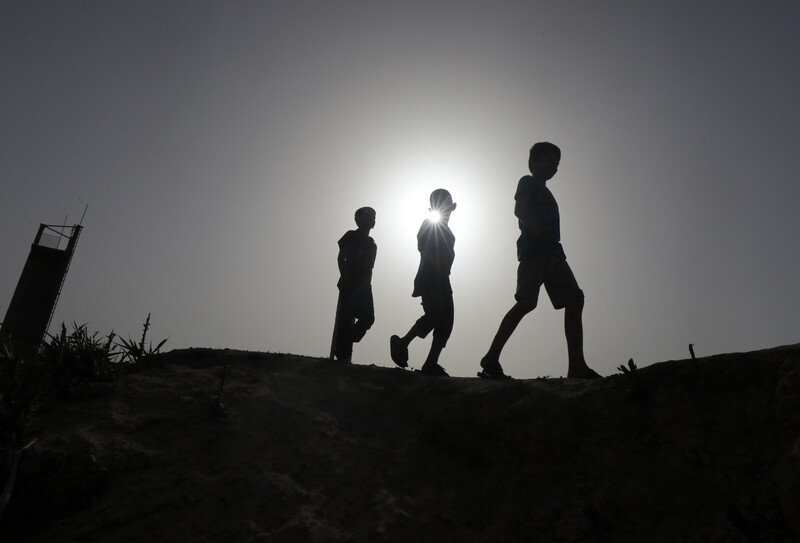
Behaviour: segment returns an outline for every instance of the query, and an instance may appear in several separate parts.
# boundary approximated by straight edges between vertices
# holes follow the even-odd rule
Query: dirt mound
[[[22,454],[15,492],[0,525],[2,542],[137,542],[148,541],[236,542],[581,541],[704,541],[795,541],[800,534],[800,345],[762,351],[663,363],[596,381],[557,379],[495,382],[478,379],[430,377],[398,369],[350,365],[290,355],[202,349],[176,350],[159,356],[160,366],[90,390],[82,400],[66,403],[46,402],[36,414],[37,444]]]

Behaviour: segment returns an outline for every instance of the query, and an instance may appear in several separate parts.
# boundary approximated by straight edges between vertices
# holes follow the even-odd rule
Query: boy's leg
[[[394,362],[402,367],[406,367],[408,358],[408,346],[414,338],[425,338],[436,327],[437,323],[440,319],[438,312],[437,305],[434,300],[436,295],[422,294],[422,303],[424,314],[420,317],[403,337],[393,336],[390,339],[390,350]],[[438,360],[438,355],[444,347],[444,345],[438,346],[435,339],[430,352],[435,352],[434,357]],[[429,352],[429,359],[432,357]]]
[[[582,312],[584,304],[584,297],[576,297],[569,300],[565,306],[565,333],[568,350],[568,378],[597,378],[601,376],[588,367],[584,357],[583,344]]]
[[[586,364],[583,348],[583,337],[582,314],[584,303],[584,295],[578,284],[570,267],[566,260],[557,260],[554,264],[548,275],[545,285],[555,309],[565,308],[564,325],[568,351],[568,378],[595,378],[600,376]]]
[[[436,343],[432,343],[427,357],[421,369],[425,371],[438,365],[438,360],[441,353],[445,345],[437,345]]]
[[[430,314],[434,323],[432,344],[428,355],[421,369],[423,372],[434,373],[441,375],[446,375],[445,371],[438,363],[439,357],[442,351],[445,347],[452,332],[454,320],[454,307],[452,293],[448,292],[440,292],[430,297],[425,304],[426,314]]]
[[[354,315],[357,319],[351,331],[351,339],[354,343],[358,343],[375,322],[374,307],[371,287],[367,286],[362,291],[357,293],[358,298],[354,303],[356,310]]]
[[[352,330],[351,338],[354,343],[358,343],[362,340],[366,333],[371,327],[375,322],[374,316],[370,317],[363,317],[358,319]]]
[[[393,361],[399,366],[404,368],[408,366],[408,347],[412,340],[417,337],[424,338],[433,328],[430,316],[426,313],[421,316],[403,337],[395,335],[390,337],[390,354]]]
[[[488,351],[481,361],[481,368],[488,369],[501,370],[499,362],[500,355],[506,343],[524,316],[533,310],[537,305],[539,291],[544,279],[546,264],[546,255],[533,255],[522,260],[519,264],[517,274],[517,283],[515,297],[517,301],[504,317],[499,327]]]
[[[406,335],[400,338],[401,343],[406,349],[415,337],[424,338],[434,329],[436,322],[436,316],[430,304],[430,299],[428,295],[422,295],[422,304],[424,313],[414,324],[409,330]]]
[[[524,316],[536,308],[536,301],[525,300],[517,302],[507,313],[503,318],[489,349],[481,363],[484,368],[484,360],[488,363],[499,363],[499,357],[505,345]]]
[[[418,337],[422,338],[426,337],[430,330],[427,324],[420,324],[420,318],[409,330],[406,335],[399,338],[401,345],[406,349],[412,340]]]
[[[401,337],[397,335],[392,335],[390,338],[390,354],[391,358],[395,364],[402,368],[408,367],[408,346],[413,339],[420,336],[420,328],[418,322],[416,322],[405,336]]]
[[[565,333],[568,350],[569,370],[568,374],[573,372],[573,370],[579,370],[586,365],[583,349],[583,338],[582,313],[584,302],[584,298],[574,298],[565,305],[565,316],[564,321]]]

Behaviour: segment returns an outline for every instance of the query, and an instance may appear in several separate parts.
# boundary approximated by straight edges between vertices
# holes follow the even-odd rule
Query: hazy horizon
[[[1,137],[0,312],[8,306],[39,223],[77,223],[88,203],[83,232],[50,329],[73,321],[99,331],[137,337],[149,312],[153,339],[170,337],[164,348],[213,347],[328,356],[337,295],[337,239],[354,226],[353,211],[362,206],[375,207],[378,252],[373,278],[377,322],[354,351],[354,363],[390,366],[388,336],[406,331],[422,310],[410,293],[418,261],[415,236],[433,188],[447,188],[458,205],[450,224],[457,240],[452,276],[456,314],[453,334],[440,362],[452,375],[473,377],[501,319],[514,302],[517,226],[512,200],[518,179],[527,173],[527,151],[535,141],[551,140],[564,151],[558,175],[548,184],[560,204],[563,247],[586,297],[584,320],[586,361],[604,375],[632,357],[641,365],[687,357],[690,342],[699,356],[798,343],[800,256],[797,251],[800,96],[800,3],[784,1],[756,5],[748,2],[520,2],[437,3],[307,2],[11,2],[0,4]],[[542,294],[538,308],[522,322],[500,359],[509,374],[523,378],[567,373],[563,318]],[[431,338],[411,344],[411,366],[420,367]]]

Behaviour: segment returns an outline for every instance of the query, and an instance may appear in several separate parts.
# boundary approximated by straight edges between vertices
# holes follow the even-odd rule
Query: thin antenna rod
[[[79,226],[81,226],[85,216],[88,209],[88,203],[87,203],[84,210],[83,214],[79,223]]]

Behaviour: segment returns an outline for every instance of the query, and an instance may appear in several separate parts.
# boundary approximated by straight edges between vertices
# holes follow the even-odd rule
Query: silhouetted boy
[[[543,283],[555,309],[565,308],[565,332],[568,348],[569,363],[567,376],[571,378],[596,378],[600,376],[586,365],[583,350],[582,311],[584,303],[584,295],[571,270],[560,242],[560,221],[558,205],[545,183],[556,175],[562,153],[557,146],[548,142],[539,142],[530,149],[529,162],[530,175],[520,178],[515,196],[515,215],[519,220],[520,235],[517,244],[519,262],[516,295],[516,303],[504,317],[489,350],[480,363],[483,370],[477,375],[489,378],[507,378],[499,362],[501,351],[523,317],[536,307],[540,288]]]
[[[443,189],[436,189],[430,196],[430,210],[434,216],[424,221],[417,235],[418,249],[420,253],[420,263],[414,282],[413,297],[421,297],[424,313],[403,338],[393,334],[390,339],[390,351],[392,360],[400,367],[408,367],[408,346],[415,337],[425,338],[429,332],[433,331],[433,339],[429,353],[421,369],[424,374],[447,376],[446,370],[437,361],[449,338],[453,327],[454,313],[453,297],[450,282],[450,274],[455,255],[454,251],[455,237],[448,225],[450,215],[456,207],[449,192]]]
[[[340,277],[337,285],[340,290],[334,337],[334,353],[337,359],[344,362],[351,362],[353,343],[361,340],[375,321],[371,283],[372,271],[376,257],[377,245],[368,232],[375,226],[376,214],[375,210],[369,207],[362,207],[355,212],[355,219],[358,229],[346,232],[338,242],[339,247],[338,262]]]

